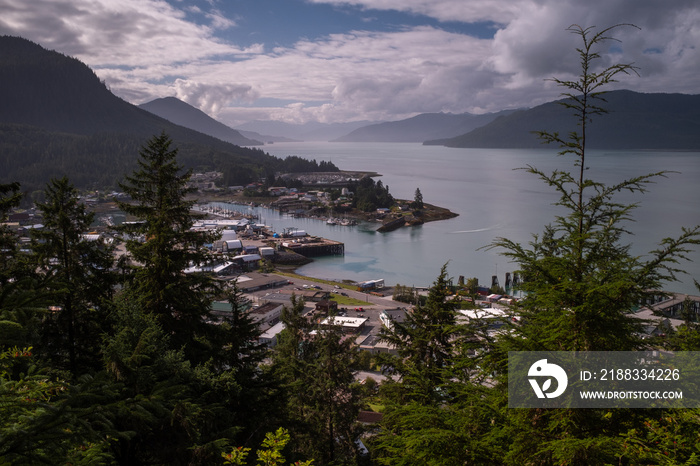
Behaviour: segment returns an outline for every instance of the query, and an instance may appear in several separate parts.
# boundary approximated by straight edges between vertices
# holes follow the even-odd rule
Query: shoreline
[[[314,207],[299,215],[309,218],[340,217],[371,223],[380,222],[384,225],[404,217],[405,223],[394,228],[383,230],[387,232],[399,228],[419,225],[425,223],[455,218],[461,215],[445,208],[425,203],[423,209],[403,211],[394,210],[382,215],[375,212],[364,212],[357,209],[353,209],[341,212],[328,207]],[[191,197],[198,203],[206,203],[217,202],[244,205],[256,204],[259,206],[279,211],[282,211],[273,204],[276,198],[266,197],[246,197],[239,193],[235,194],[226,194],[204,193],[199,192]],[[409,204],[410,201],[397,199],[397,204]]]

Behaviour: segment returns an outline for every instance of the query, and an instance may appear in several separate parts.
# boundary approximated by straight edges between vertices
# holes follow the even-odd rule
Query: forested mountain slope
[[[668,94],[645,94],[624,90],[607,92],[604,96],[607,103],[602,104],[609,112],[592,121],[588,130],[588,147],[594,149],[629,150],[647,149],[652,150],[700,150],[700,95]],[[533,132],[546,129],[564,135],[576,129],[576,121],[569,110],[557,102],[551,102],[528,110],[524,110],[499,118],[488,124],[455,138],[429,141],[425,144],[442,145],[450,147],[512,148],[538,148],[542,144]]]
[[[257,149],[243,148],[170,122],[129,103],[112,94],[89,67],[78,60],[44,48],[23,38],[4,36],[0,38],[0,130],[0,182],[20,181],[25,191],[39,189],[52,177],[69,176],[77,187],[99,187],[114,186],[123,175],[133,169],[141,146],[152,136],[166,131],[179,149],[179,160],[189,168],[208,170],[214,169],[224,172],[224,183],[239,184],[256,179],[259,173],[284,169],[284,161]]]

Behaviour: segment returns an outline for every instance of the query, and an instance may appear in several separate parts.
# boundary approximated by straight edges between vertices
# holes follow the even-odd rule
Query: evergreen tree
[[[284,308],[282,317],[285,327],[273,355],[273,366],[281,381],[283,397],[286,401],[291,433],[296,454],[317,459],[322,464],[354,464],[357,454],[354,441],[359,434],[355,424],[359,410],[359,386],[354,383],[353,370],[357,363],[356,349],[352,348],[349,340],[343,338],[342,331],[336,327],[320,328],[310,325],[303,316],[304,301],[293,298],[291,309]],[[313,329],[316,334],[309,333]]]
[[[43,301],[44,295],[35,290],[39,287],[34,269],[19,251],[17,236],[4,224],[11,210],[19,205],[21,198],[20,187],[19,183],[0,184],[0,351],[17,346],[23,347],[33,345],[37,338],[37,327],[41,310],[36,308],[47,304]]]
[[[235,396],[225,395],[229,397],[229,421],[241,427],[237,437],[252,441],[263,434],[266,426],[273,428],[278,417],[278,401],[275,397],[279,389],[278,381],[263,363],[269,355],[268,347],[258,342],[261,332],[260,324],[253,319],[248,311],[251,304],[234,282],[233,288],[227,291],[227,299],[231,307],[231,312],[218,318],[218,324],[213,330],[211,339],[213,347],[220,348],[212,359],[213,368],[217,373],[226,371],[239,389]]]
[[[32,230],[33,246],[38,267],[47,280],[54,311],[48,314],[44,323],[42,353],[53,361],[54,368],[65,367],[75,377],[87,370],[95,370],[100,367],[99,352],[99,343],[95,336],[101,333],[105,319],[104,307],[111,294],[113,284],[111,277],[112,254],[110,248],[100,241],[89,241],[82,236],[89,231],[95,214],[87,212],[85,205],[81,203],[79,193],[67,178],[52,179],[45,191],[46,202],[37,204],[44,220],[44,230]]]
[[[191,230],[193,222],[189,212],[194,202],[185,197],[194,190],[187,185],[191,172],[181,173],[182,167],[176,162],[177,149],[171,148],[172,142],[165,133],[153,138],[140,150],[139,170],[126,177],[120,185],[126,194],[130,196],[131,202],[118,202],[119,207],[138,221],[120,226],[119,231],[128,237],[126,247],[134,264],[134,273],[128,285],[134,290],[144,311],[155,315],[176,348],[184,347],[188,358],[196,355],[199,360],[207,359],[212,352],[206,336],[211,327],[207,322],[209,318],[212,292],[216,285],[209,276],[201,273],[185,273],[186,269],[206,263],[207,253],[203,246],[214,239],[213,235]]]
[[[658,290],[665,281],[672,280],[679,271],[676,265],[700,239],[700,228],[684,229],[679,237],[664,239],[660,248],[644,259],[630,254],[630,245],[622,243],[635,204],[623,204],[614,198],[619,191],[644,192],[655,177],[667,175],[663,172],[637,176],[609,186],[586,177],[587,163],[586,154],[587,128],[591,118],[604,113],[602,88],[621,74],[636,73],[633,64],[617,64],[601,67],[596,64],[602,58],[596,49],[612,39],[609,33],[620,25],[598,31],[573,25],[569,30],[581,38],[583,45],[578,49],[581,73],[577,81],[553,80],[567,89],[564,105],[573,110],[579,127],[565,138],[555,133],[540,132],[543,141],[561,146],[561,156],[573,156],[574,171],[557,170],[549,174],[529,165],[526,169],[555,190],[560,197],[556,203],[567,211],[561,215],[527,246],[502,238],[496,239],[491,245],[504,250],[504,255],[518,264],[524,280],[522,288],[526,294],[513,311],[521,316],[520,323],[500,335],[497,351],[493,351],[490,369],[502,375],[498,387],[505,390],[507,374],[504,370],[505,352],[516,350],[603,351],[635,350],[642,347],[640,336],[643,322],[631,314],[631,309],[645,298],[650,290]],[[512,410],[508,412],[508,431],[512,441],[506,463],[561,464],[581,465],[616,463],[626,456],[619,436],[644,420],[644,413],[621,410],[554,409],[550,410]]]
[[[419,209],[423,209],[424,206],[422,193],[421,192],[419,188],[416,188],[414,196],[414,208]]]
[[[0,404],[2,411],[0,418],[0,463],[5,464],[113,464],[109,450],[109,436],[115,433],[112,429],[105,408],[114,395],[112,387],[86,375],[80,385],[71,385],[68,381],[45,374],[33,363],[35,357],[28,348],[22,349],[16,348],[0,352]]]
[[[398,357],[381,358],[389,373],[400,377],[397,382],[385,381],[380,390],[381,402],[385,407],[380,433],[370,440],[377,464],[396,465],[427,464],[436,465],[471,464],[498,464],[497,458],[502,455],[507,442],[487,435],[495,421],[502,421],[503,415],[495,415],[499,394],[487,387],[479,366],[484,361],[474,356],[487,350],[492,343],[488,331],[488,325],[480,322],[458,323],[454,303],[450,301],[446,266],[443,266],[439,275],[431,288],[425,305],[419,305],[409,313],[405,322],[394,322],[392,330],[382,329],[383,338],[395,346]]]
[[[700,228],[684,230],[678,238],[663,240],[661,249],[651,252],[651,259],[644,261],[630,253],[630,245],[622,243],[623,235],[629,232],[624,224],[630,220],[635,204],[622,204],[613,198],[620,191],[645,192],[649,183],[666,173],[655,173],[633,177],[610,186],[586,177],[586,143],[587,127],[592,117],[603,113],[601,87],[614,81],[617,75],[637,72],[632,64],[618,64],[599,69],[594,66],[600,56],[595,47],[613,39],[607,35],[615,26],[596,32],[573,25],[569,30],[582,38],[583,46],[578,49],[582,74],[578,81],[553,80],[568,89],[563,105],[571,109],[577,118],[579,130],[572,132],[566,140],[555,133],[539,132],[545,142],[560,144],[562,156],[573,156],[576,171],[557,170],[549,174],[531,166],[526,169],[554,188],[560,197],[556,203],[568,212],[560,216],[526,247],[504,238],[497,239],[491,246],[503,249],[506,256],[519,264],[524,281],[525,299],[521,301],[520,310],[526,324],[517,328],[518,341],[528,349],[569,350],[632,350],[640,345],[638,338],[641,321],[630,315],[629,310],[642,301],[649,291],[659,289],[663,281],[675,279],[677,261],[686,257],[690,246],[698,243]]]
[[[431,399],[437,396],[436,387],[445,382],[446,370],[451,364],[457,331],[456,324],[456,313],[454,303],[449,300],[449,283],[445,264],[442,268],[438,277],[431,287],[425,304],[418,303],[407,315],[404,322],[394,322],[392,329],[383,328],[381,332],[382,339],[395,347],[398,357],[388,359],[384,361],[387,367],[402,376],[404,388],[414,385],[411,397],[416,396],[420,398]]]

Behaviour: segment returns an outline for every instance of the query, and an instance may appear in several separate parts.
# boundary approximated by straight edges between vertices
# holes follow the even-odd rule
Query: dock
[[[281,240],[279,245],[281,249],[284,249],[308,257],[314,257],[334,255],[344,255],[344,243],[323,238],[317,237],[306,237],[298,241],[291,241]]]

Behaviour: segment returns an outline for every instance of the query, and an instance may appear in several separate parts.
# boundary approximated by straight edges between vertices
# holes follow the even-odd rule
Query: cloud
[[[424,112],[482,112],[536,105],[558,97],[560,90],[546,79],[551,77],[572,78],[578,70],[575,48],[581,44],[578,38],[565,30],[571,23],[602,28],[618,23],[634,23],[643,30],[623,26],[612,33],[622,41],[601,49],[603,65],[615,62],[635,62],[642,76],[623,80],[617,85],[639,91],[700,93],[700,48],[700,6],[696,0],[588,0],[480,0],[308,0],[304,1],[371,10],[394,10],[452,23],[463,22],[465,31],[472,22],[491,21],[498,27],[493,37],[484,40],[432,21],[430,26],[402,26],[393,24],[384,31],[375,22],[367,23],[368,30],[343,30],[318,38],[301,38],[291,46],[237,45],[234,34],[239,20],[224,12],[222,2],[204,2],[145,0],[0,0],[0,33],[23,36],[42,45],[79,58],[93,68],[116,94],[136,104],[172,94],[227,122],[240,122],[247,118],[297,121],[396,120]],[[278,106],[262,106],[258,99],[285,102]]]
[[[176,97],[198,108],[212,116],[217,116],[222,108],[232,102],[252,102],[258,98],[258,94],[253,90],[252,86],[244,84],[212,84],[200,83],[177,78],[174,83],[174,88],[176,93]]]
[[[97,68],[113,65],[124,67],[143,67],[190,61],[218,55],[246,54],[246,51],[216,38],[213,34],[213,28],[188,21],[185,12],[174,7],[162,0],[64,0],[0,0],[0,7],[3,12],[0,22],[0,32],[23,36],[38,42],[42,45],[75,56]],[[230,27],[235,23],[219,16],[214,12],[210,16],[215,27]]]

